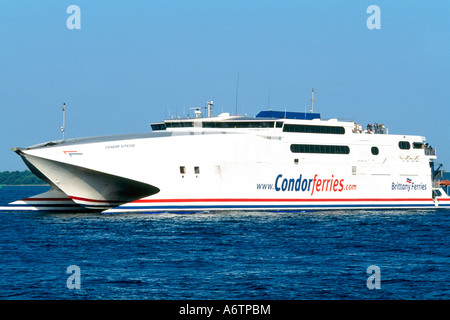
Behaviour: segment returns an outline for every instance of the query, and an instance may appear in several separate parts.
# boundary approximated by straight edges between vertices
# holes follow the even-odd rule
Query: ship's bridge
[[[242,116],[232,116],[228,113],[223,113],[216,117],[208,117],[202,118],[200,113],[196,112],[196,118],[174,119],[168,119],[158,123],[152,123],[151,127],[153,131],[158,131],[176,128],[192,128],[196,127],[205,128],[282,128],[284,119],[308,120],[321,119],[320,113],[293,112],[268,110],[266,111],[262,111],[253,118]]]

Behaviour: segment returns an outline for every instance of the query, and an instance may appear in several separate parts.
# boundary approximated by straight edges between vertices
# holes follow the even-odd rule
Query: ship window
[[[195,174],[199,174],[200,172],[200,170],[198,166],[195,166],[194,168],[194,172]]]
[[[406,141],[399,141],[399,145],[398,143],[400,149],[407,150],[409,150],[411,147],[410,142]]]
[[[333,154],[349,154],[351,149],[347,146],[331,145],[315,145],[297,144],[293,144],[290,146],[291,152],[296,153],[310,153]]]
[[[424,143],[420,142],[413,142],[413,148],[416,149],[420,149],[425,148],[424,145]]]
[[[276,122],[276,128],[281,128],[283,126],[283,122]]]
[[[371,148],[371,151],[373,155],[378,155],[379,154],[379,150],[377,146],[376,148],[375,146]]]
[[[186,173],[186,169],[185,166],[180,166],[180,174],[185,174]]]
[[[305,133],[329,134],[345,134],[345,127],[331,126],[307,125],[306,125],[284,124],[283,131],[284,132]]]
[[[166,122],[165,125],[168,128],[188,127],[193,127],[193,122],[183,122],[179,121],[181,122]]]
[[[166,127],[164,123],[153,123],[155,124],[151,124],[151,127],[153,131],[166,130]]]
[[[273,128],[275,124],[274,121],[224,121],[212,122],[204,121],[206,122],[202,122],[202,127],[205,128]]]

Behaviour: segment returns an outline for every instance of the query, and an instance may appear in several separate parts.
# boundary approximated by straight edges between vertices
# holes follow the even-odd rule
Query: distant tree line
[[[43,181],[35,176],[34,174],[27,170],[23,171],[8,171],[0,172],[0,185],[40,185],[45,184],[47,183]]]

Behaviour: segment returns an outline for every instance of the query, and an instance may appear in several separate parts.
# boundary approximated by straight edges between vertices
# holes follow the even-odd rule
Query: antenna
[[[237,110],[238,100],[238,96],[239,80],[239,71],[238,73],[237,79],[236,92],[236,106],[235,104],[236,112],[236,117],[238,113]]]
[[[314,88],[312,88],[312,92],[311,105],[311,111],[309,112],[313,113],[314,109]]]
[[[62,140],[65,141],[65,103],[64,103],[62,108],[63,116],[63,124],[61,128],[62,133],[63,137]]]
[[[270,86],[269,91],[268,100],[267,109],[270,110],[270,104],[271,92],[271,88]]]
[[[212,101],[207,101],[208,107],[208,117],[212,117],[213,103],[215,103],[211,100]]]

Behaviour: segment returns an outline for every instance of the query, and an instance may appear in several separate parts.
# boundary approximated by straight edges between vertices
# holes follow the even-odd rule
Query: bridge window
[[[166,122],[165,125],[167,128],[171,128],[188,127],[193,127],[193,122],[185,122],[179,121],[181,122]]]
[[[151,124],[151,127],[153,131],[166,130],[166,127],[164,123],[153,123],[155,124]]]
[[[276,122],[272,121],[229,121],[225,122],[225,121],[212,122],[204,121],[206,122],[202,122],[202,127],[205,128],[274,128]]]

